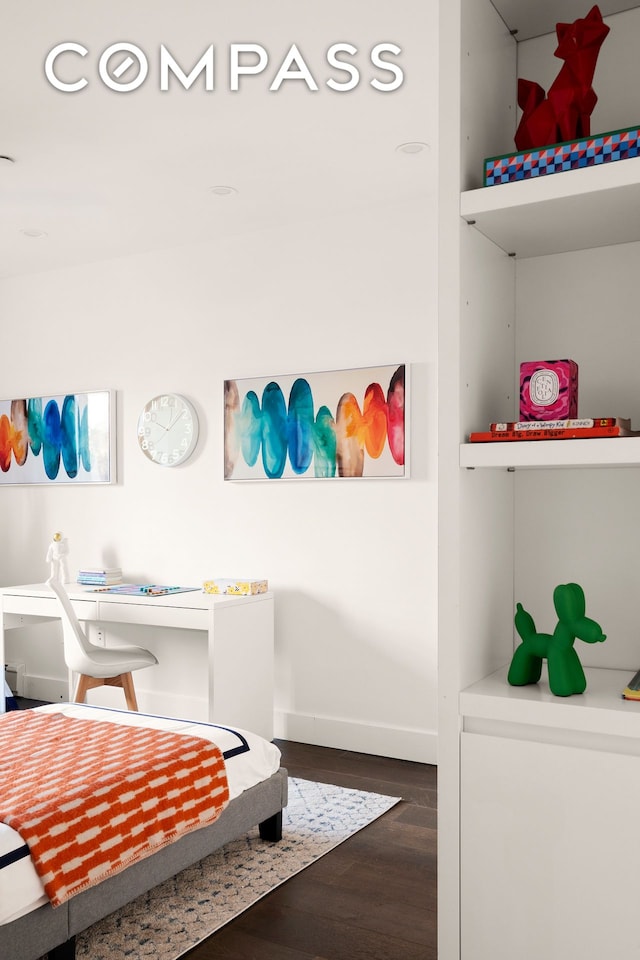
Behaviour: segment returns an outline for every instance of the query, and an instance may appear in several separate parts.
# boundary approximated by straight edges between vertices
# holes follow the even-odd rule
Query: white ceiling
[[[214,240],[246,231],[318,218],[334,220],[337,233],[348,229],[350,215],[373,205],[420,203],[433,188],[437,143],[437,51],[435,0],[207,0],[54,0],[4,0],[0,49],[0,153],[14,158],[14,163],[0,162],[0,277],[25,274],[165,247]],[[149,75],[140,89],[127,93],[112,92],[97,77],[97,63],[104,49],[117,42],[135,43],[149,58]],[[202,78],[187,91],[174,82],[168,92],[160,92],[159,45],[164,44],[187,74],[210,44],[216,49],[216,90],[205,92]],[[269,65],[260,76],[242,78],[238,93],[229,91],[228,52],[231,43],[259,43],[269,54]],[[352,60],[362,71],[357,88],[338,94],[326,87],[326,79],[347,80],[326,62],[325,53],[331,44],[345,41],[359,48]],[[395,61],[404,71],[404,82],[396,92],[380,93],[370,87],[370,79],[391,80],[391,75],[371,66],[368,53],[376,43],[389,41],[403,48]],[[89,55],[66,54],[58,60],[58,75],[69,82],[85,75],[89,84],[77,94],[55,91],[44,75],[45,56],[56,44],[68,41],[83,44]],[[268,88],[292,43],[296,43],[320,89],[312,93],[302,80],[285,81],[277,93]],[[432,148],[416,156],[399,153],[395,148],[406,141],[426,141]],[[213,185],[233,185],[238,194],[220,199],[210,192]],[[46,238],[27,238],[24,231],[45,231]],[[125,57],[119,53],[109,63],[111,73]],[[121,81],[137,73],[134,65]]]

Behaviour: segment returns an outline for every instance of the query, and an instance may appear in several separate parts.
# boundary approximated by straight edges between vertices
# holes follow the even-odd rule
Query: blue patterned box
[[[514,154],[507,154],[486,159],[484,163],[484,186],[488,186],[544,176],[564,171],[607,163],[640,155],[640,127],[636,126],[621,130],[605,133],[574,141],[569,141]]]

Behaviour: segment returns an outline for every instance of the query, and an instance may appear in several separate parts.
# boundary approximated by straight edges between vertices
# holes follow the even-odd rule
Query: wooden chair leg
[[[74,702],[81,703],[86,703],[86,693],[94,684],[91,683],[92,678],[90,678],[85,675],[79,675],[74,696]]]
[[[74,697],[74,701],[80,703],[86,703],[86,694],[88,690],[102,685],[119,687],[123,689],[128,709],[132,711],[138,711],[138,705],[131,672],[108,678],[95,678],[81,674],[79,677]]]
[[[128,708],[133,711],[138,711],[138,705],[133,680],[131,673],[126,673],[121,675],[121,684],[123,688]]]

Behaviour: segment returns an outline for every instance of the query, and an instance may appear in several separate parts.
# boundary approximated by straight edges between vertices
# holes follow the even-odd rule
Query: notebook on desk
[[[116,585],[93,588],[90,592],[96,592],[134,596],[164,596],[170,594],[198,591],[202,588],[196,587],[170,586],[151,584],[120,584]]]

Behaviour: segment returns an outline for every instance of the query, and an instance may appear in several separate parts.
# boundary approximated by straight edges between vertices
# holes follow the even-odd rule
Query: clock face
[[[175,466],[184,462],[193,452],[196,446],[198,437],[198,421],[195,409],[184,397],[176,394],[162,394],[148,401],[139,415],[137,433],[139,446],[145,456],[154,463],[165,466]]]

